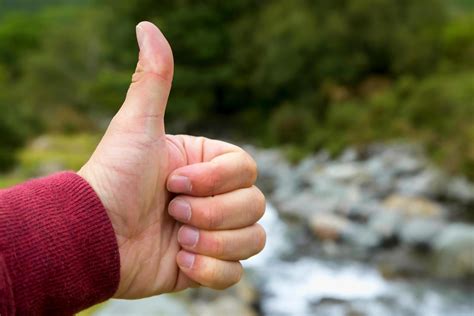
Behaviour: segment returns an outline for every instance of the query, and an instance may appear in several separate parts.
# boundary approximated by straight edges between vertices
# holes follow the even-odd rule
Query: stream
[[[261,222],[266,228],[268,236],[267,246],[262,253],[243,265],[260,278],[261,291],[265,294],[262,301],[262,310],[264,315],[321,315],[325,316],[354,315],[376,316],[385,315],[409,316],[413,315],[434,316],[474,316],[474,302],[472,288],[454,284],[450,285],[421,280],[409,280],[389,281],[384,279],[375,267],[355,261],[339,262],[317,258],[307,253],[289,261],[281,259],[285,253],[295,248],[292,243],[291,232],[288,225],[278,218],[278,214],[270,204]]]

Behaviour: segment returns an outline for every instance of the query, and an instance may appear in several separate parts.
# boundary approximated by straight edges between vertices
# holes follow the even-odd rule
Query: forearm
[[[119,282],[120,260],[114,232],[109,219],[98,197],[85,180],[73,173],[62,173],[49,177],[32,181],[7,190],[0,191],[0,315],[21,314],[34,314],[65,315],[73,313],[111,297],[116,290]]]

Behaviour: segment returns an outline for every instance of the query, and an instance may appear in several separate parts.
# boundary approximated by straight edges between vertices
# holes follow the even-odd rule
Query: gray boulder
[[[451,224],[444,229],[435,241],[436,270],[441,276],[448,277],[455,277],[474,276],[474,225],[455,223],[457,224]]]
[[[435,238],[442,230],[444,226],[444,223],[438,220],[430,219],[425,219],[417,218],[412,220],[408,221],[401,226],[400,233],[400,240],[404,243],[411,246],[427,246],[430,248],[432,247]]]
[[[465,204],[474,203],[474,184],[470,182],[465,178],[460,177],[456,177],[451,180],[448,184],[446,190],[446,196],[451,199]]]
[[[275,202],[278,210],[284,215],[293,216],[303,220],[307,220],[319,213],[330,213],[336,211],[338,204],[338,199],[330,196],[326,196],[316,195],[308,189],[303,192],[289,196],[285,199],[278,198]]]
[[[352,224],[344,231],[343,238],[344,242],[351,245],[361,249],[368,250],[377,247],[381,244],[382,240],[381,236],[374,231],[370,228],[365,225]]]
[[[381,209],[381,210],[373,214],[369,220],[368,224],[368,228],[370,229],[378,235],[384,240],[393,238],[398,236],[399,231],[403,221],[403,217],[399,213],[389,210]]]

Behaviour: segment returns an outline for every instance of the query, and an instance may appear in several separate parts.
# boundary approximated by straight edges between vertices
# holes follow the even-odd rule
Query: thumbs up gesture
[[[140,298],[202,285],[217,289],[225,288],[238,282],[242,274],[242,267],[239,261],[254,255],[263,249],[265,242],[265,233],[262,227],[256,223],[263,214],[265,206],[264,195],[253,185],[257,174],[256,165],[252,158],[239,147],[220,141],[184,135],[165,135],[164,116],[173,76],[173,58],[170,46],[158,28],[149,22],[141,22],[137,27],[137,38],[140,50],[138,64],[125,100],[121,108],[112,120],[103,138],[88,162],[78,172],[95,190],[103,203],[111,220],[118,242],[121,265],[121,274],[119,288],[115,294],[116,298]]]

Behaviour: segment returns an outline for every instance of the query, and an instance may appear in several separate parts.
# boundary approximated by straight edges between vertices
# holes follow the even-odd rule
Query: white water
[[[474,316],[474,302],[469,302],[469,292],[460,303],[456,301],[451,302],[452,297],[444,295],[442,291],[425,287],[420,288],[404,282],[390,282],[384,279],[377,270],[372,267],[358,263],[352,263],[338,264],[320,260],[315,257],[303,257],[293,262],[281,261],[278,256],[291,246],[288,236],[287,226],[279,219],[276,211],[272,206],[268,205],[266,214],[260,223],[267,229],[268,243],[262,254],[243,266],[256,270],[261,279],[261,285],[265,295],[261,305],[265,315],[273,316],[282,315],[300,316],[307,315],[345,315],[350,311],[359,311],[368,316],[390,315],[457,316]],[[335,304],[318,308],[314,307],[325,299],[345,301],[350,302],[350,306],[342,304]],[[383,300],[391,301],[395,306],[384,304]]]

